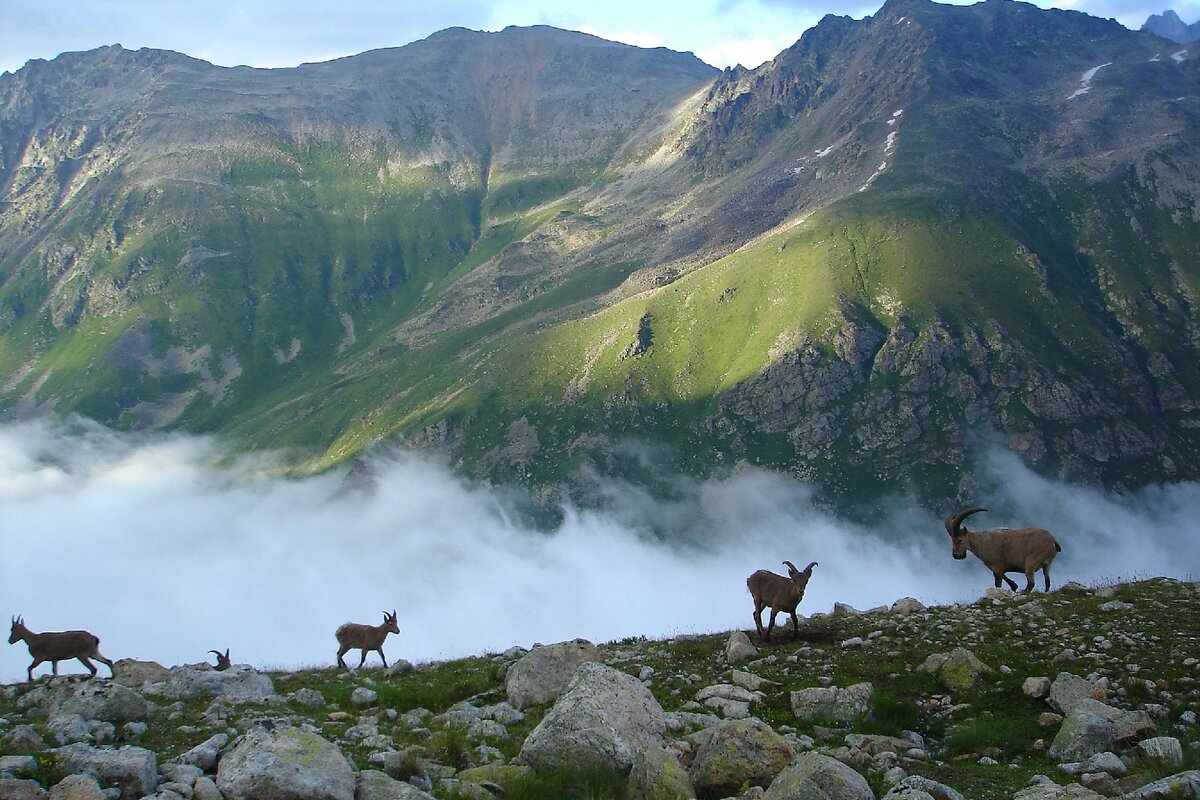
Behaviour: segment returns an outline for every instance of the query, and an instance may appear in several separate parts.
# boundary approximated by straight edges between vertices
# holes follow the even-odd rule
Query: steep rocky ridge
[[[864,21],[830,16],[762,68],[717,73],[688,55],[630,47],[548,28],[442,32],[410,46],[286,70],[221,69],[177,54],[112,48],[35,63],[0,81],[0,401],[7,416],[76,410],[121,427],[219,430],[253,447],[294,447],[305,468],[337,463],[382,440],[445,448],[465,471],[538,485],[549,499],[566,480],[582,498],[590,472],[660,474],[623,455],[631,438],[667,445],[667,470],[711,471],[748,459],[811,479],[839,498],[910,489],[931,503],[975,494],[972,459],[992,440],[1046,472],[1121,488],[1200,475],[1200,286],[1200,169],[1193,144],[1200,132],[1200,59],[1110,21],[1003,0],[956,8],[921,0],[893,0]]]

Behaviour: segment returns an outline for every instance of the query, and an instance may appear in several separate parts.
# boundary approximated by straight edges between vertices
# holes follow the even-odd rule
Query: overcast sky
[[[643,47],[661,46],[693,53],[718,68],[740,63],[752,67],[775,56],[827,13],[861,16],[873,13],[882,5],[878,0],[612,0],[601,3],[565,3],[543,0],[440,0],[436,4],[409,0],[0,0],[0,71],[15,71],[31,58],[51,59],[61,53],[119,43],[130,50],[145,47],[174,50],[224,66],[278,67],[325,60],[377,48],[403,45],[450,26],[493,31],[511,25],[545,24],[585,32]],[[1200,0],[1038,0],[1037,5],[1076,9],[1115,19],[1136,30],[1148,15],[1172,6],[1186,23],[1200,18]]]

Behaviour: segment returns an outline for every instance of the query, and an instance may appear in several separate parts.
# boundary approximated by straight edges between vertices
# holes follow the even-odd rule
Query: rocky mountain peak
[[[1184,23],[1174,10],[1168,9],[1159,14],[1152,14],[1143,25],[1141,30],[1149,32],[1161,37],[1180,44],[1187,44],[1200,39],[1200,21],[1189,24]]]

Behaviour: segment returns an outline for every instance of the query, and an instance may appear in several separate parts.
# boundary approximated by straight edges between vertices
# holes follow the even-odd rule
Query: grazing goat
[[[214,650],[207,651],[216,655],[217,662],[213,669],[219,671],[224,671],[230,669],[232,665],[229,654],[229,649],[227,648],[224,653]]]
[[[387,663],[381,646],[389,633],[400,634],[395,610],[389,614],[384,611],[384,621],[382,625],[374,626],[348,622],[340,625],[335,634],[339,644],[337,659],[339,667],[348,668],[342,658],[350,649],[359,648],[362,654],[359,667],[362,668],[369,651],[378,652],[386,669]]]
[[[964,559],[968,550],[973,553],[992,571],[997,589],[1005,581],[1014,592],[1018,585],[1004,574],[1010,572],[1023,573],[1028,581],[1023,593],[1031,593],[1034,583],[1034,574],[1039,568],[1043,572],[1046,592],[1050,588],[1050,564],[1062,548],[1050,532],[1041,528],[998,529],[982,531],[972,531],[962,526],[963,519],[971,515],[988,509],[973,508],[956,515],[948,515],[943,522],[952,540],[952,554],[955,559]]]
[[[29,681],[33,680],[33,668],[49,660],[52,664],[53,675],[58,676],[58,661],[76,658],[87,668],[92,676],[96,675],[97,669],[88,659],[93,658],[107,665],[111,673],[113,669],[113,662],[101,655],[98,649],[99,638],[89,632],[80,630],[57,632],[34,633],[25,626],[22,617],[13,617],[9,641],[10,645],[24,639],[34,660],[27,671]]]
[[[754,602],[754,618],[759,636],[768,643],[777,615],[780,611],[790,613],[793,626],[793,639],[798,638],[798,624],[796,609],[802,598],[813,568],[819,564],[813,561],[801,572],[789,561],[783,561],[789,571],[789,577],[784,577],[766,570],[758,570],[749,577],[746,582]],[[765,607],[770,607],[771,611],[769,623],[765,635],[761,621],[761,613]]]

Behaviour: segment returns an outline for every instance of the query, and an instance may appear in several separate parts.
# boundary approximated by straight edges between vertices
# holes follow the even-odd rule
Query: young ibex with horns
[[[779,612],[789,612],[793,625],[793,639],[798,638],[798,623],[796,608],[802,599],[813,569],[818,563],[813,561],[801,572],[789,561],[784,561],[790,575],[786,577],[764,570],[758,570],[749,577],[746,582],[754,603],[754,618],[759,636],[768,643]],[[765,607],[770,607],[771,611],[769,623],[765,634],[761,621],[761,613]]]
[[[361,650],[360,669],[365,662],[368,652],[374,651],[379,654],[386,669],[387,663],[382,648],[384,641],[389,633],[400,634],[395,610],[389,614],[384,611],[384,622],[380,625],[375,626],[346,622],[337,629],[335,635],[339,643],[337,659],[340,667],[348,668],[342,658],[350,649],[357,648]]]
[[[53,676],[58,676],[58,661],[77,658],[89,671],[91,676],[96,676],[97,668],[88,660],[93,658],[108,666],[111,674],[113,667],[113,662],[101,655],[98,649],[99,641],[98,637],[86,631],[78,630],[59,632],[34,633],[25,626],[22,617],[13,617],[9,641],[10,645],[24,639],[33,660],[27,671],[29,681],[33,680],[33,668],[49,660],[52,664]]]
[[[967,551],[972,552],[992,571],[997,589],[1005,581],[1011,590],[1016,591],[1018,585],[1004,574],[1010,572],[1023,573],[1028,581],[1023,593],[1032,592],[1035,572],[1040,569],[1043,573],[1045,590],[1050,591],[1050,564],[1062,548],[1050,532],[1041,528],[998,529],[982,531],[972,531],[962,526],[963,520],[973,514],[988,510],[984,508],[972,508],[958,514],[947,516],[943,522],[952,540],[952,556],[957,559],[965,559]]]

